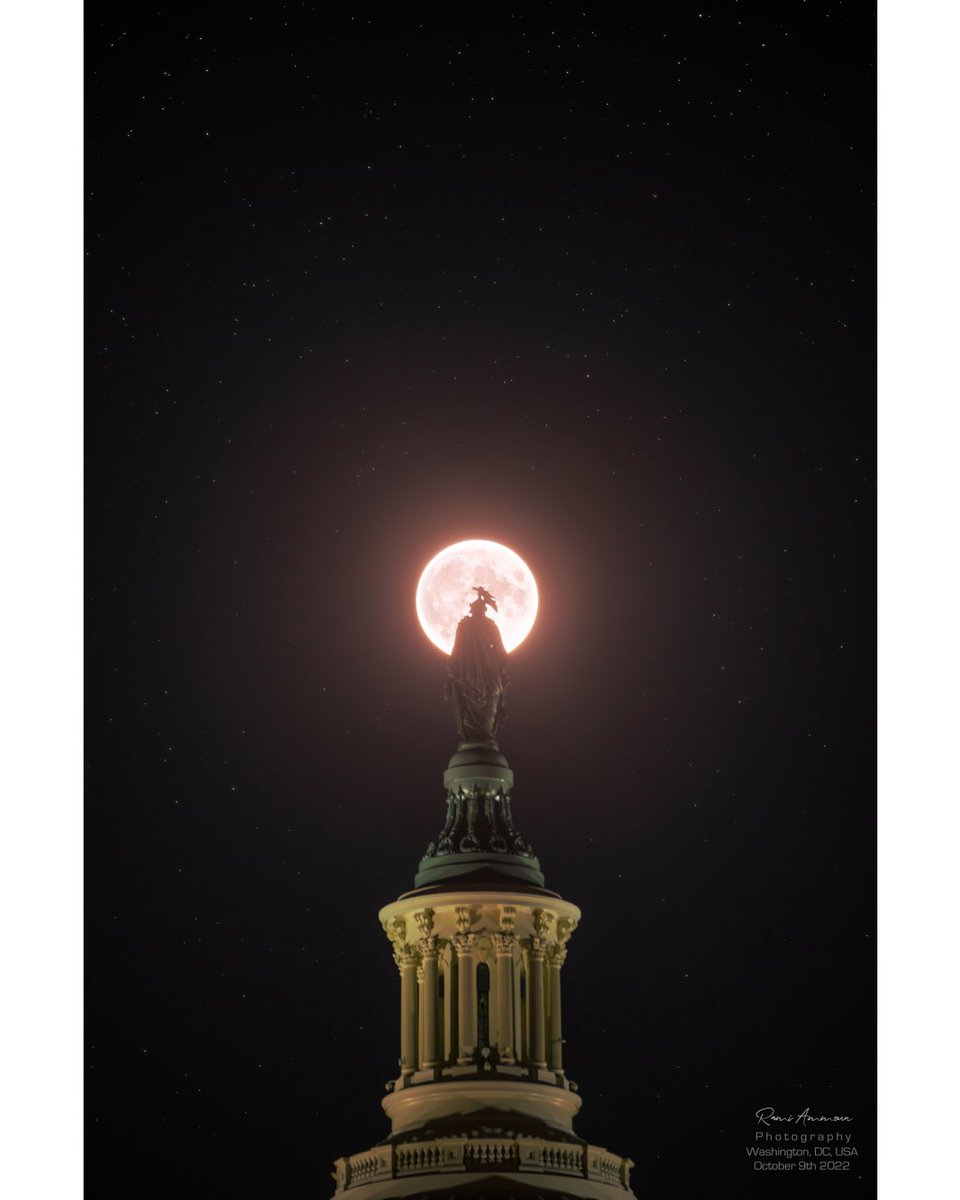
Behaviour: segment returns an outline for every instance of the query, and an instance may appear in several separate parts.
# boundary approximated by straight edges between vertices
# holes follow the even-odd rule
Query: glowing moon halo
[[[469,605],[476,597],[474,586],[483,586],[495,597],[499,611],[487,610],[487,615],[497,623],[507,652],[512,651],[525,639],[533,625],[538,610],[538,591],[533,575],[522,559],[508,547],[488,540],[474,539],[453,544],[438,553],[427,565],[421,574],[416,593],[416,610],[421,625],[428,638],[447,655],[452,651],[457,623],[468,614]]]

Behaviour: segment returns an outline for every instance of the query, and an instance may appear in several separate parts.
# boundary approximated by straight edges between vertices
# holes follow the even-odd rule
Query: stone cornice
[[[386,933],[393,943],[407,941],[408,925],[416,928],[420,914],[430,913],[431,934],[450,941],[457,932],[493,934],[513,932],[518,938],[533,934],[546,937],[549,942],[565,945],[580,921],[580,909],[561,898],[506,890],[472,891],[451,889],[450,893],[431,893],[428,897],[406,896],[383,908],[378,915]]]

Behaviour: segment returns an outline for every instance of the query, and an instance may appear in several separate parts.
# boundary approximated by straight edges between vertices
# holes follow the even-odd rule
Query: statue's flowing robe
[[[463,618],[458,625],[453,649],[448,664],[448,696],[453,702],[461,741],[496,741],[497,730],[504,717],[504,692],[509,682],[507,656],[498,626],[489,617],[472,615]]]

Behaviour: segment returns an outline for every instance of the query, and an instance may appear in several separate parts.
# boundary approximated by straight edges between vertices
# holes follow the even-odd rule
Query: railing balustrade
[[[528,1171],[576,1176],[628,1189],[631,1162],[597,1147],[522,1137],[514,1139],[468,1138],[451,1137],[378,1148],[338,1162],[336,1177],[339,1191],[344,1191],[374,1180],[438,1172],[444,1173],[490,1169],[496,1171]]]

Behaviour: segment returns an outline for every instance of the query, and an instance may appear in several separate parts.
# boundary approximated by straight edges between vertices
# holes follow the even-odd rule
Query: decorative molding
[[[471,784],[458,783],[447,790],[445,823],[436,839],[429,843],[424,854],[424,859],[461,853],[492,853],[534,858],[532,849],[514,827],[509,790],[505,790],[499,781],[485,780]]]
[[[425,938],[432,933],[434,926],[434,910],[431,908],[426,908],[421,911],[414,914],[414,919],[420,934],[421,938]]]
[[[395,945],[399,942],[402,943],[406,940],[406,921],[404,917],[397,916],[383,923],[384,930],[391,942]]]
[[[559,945],[565,947],[570,938],[577,926],[577,922],[573,919],[569,917],[561,917],[557,922],[556,932]]]
[[[542,939],[546,937],[554,920],[554,914],[539,908],[534,910],[533,917],[535,931],[538,937]]]

